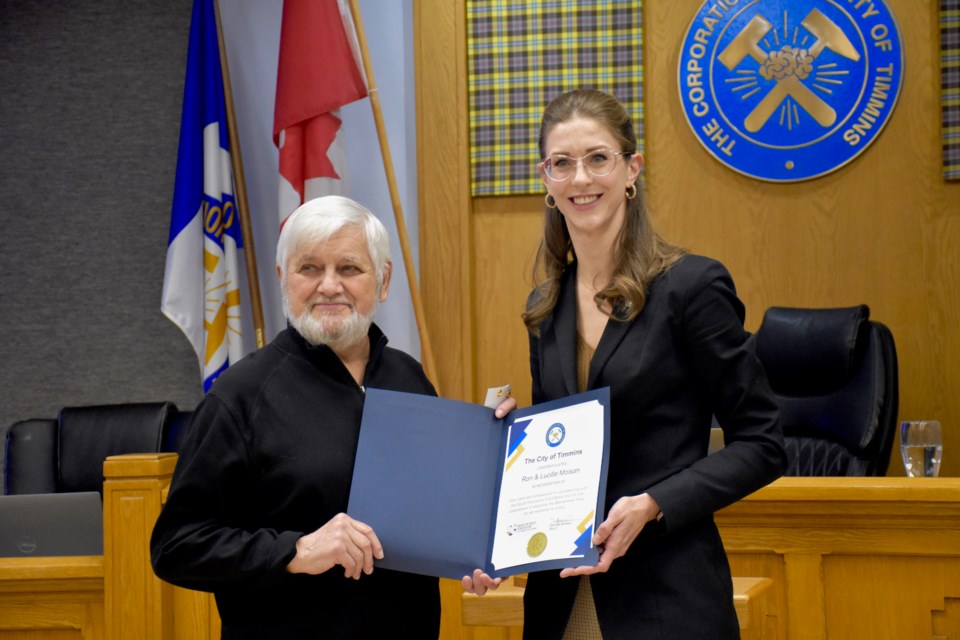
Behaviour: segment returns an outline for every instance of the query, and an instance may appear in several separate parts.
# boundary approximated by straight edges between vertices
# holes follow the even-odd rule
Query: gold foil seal
[[[541,532],[538,532],[532,535],[527,545],[527,552],[529,557],[533,558],[537,557],[543,553],[547,545],[547,537],[545,533]]]

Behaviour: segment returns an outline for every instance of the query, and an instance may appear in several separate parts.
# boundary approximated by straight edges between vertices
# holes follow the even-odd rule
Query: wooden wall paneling
[[[777,303],[825,305],[847,303],[850,291],[864,276],[863,251],[874,243],[869,234],[878,229],[888,229],[859,214],[891,199],[872,187],[879,168],[865,164],[882,162],[883,149],[871,149],[848,167],[820,179],[792,184],[772,184],[744,177],[724,167],[707,154],[693,136],[682,116],[676,81],[676,62],[680,53],[678,33],[682,33],[699,3],[684,2],[685,9],[662,14],[671,24],[666,28],[648,30],[648,59],[657,62],[647,67],[648,91],[648,181],[651,187],[651,206],[667,236],[695,251],[712,254],[729,265],[737,281],[750,284],[741,287],[744,298],[758,297],[761,304],[748,304],[748,326],[757,327],[764,307]],[[850,171],[858,163],[866,178],[851,178]],[[902,240],[904,229],[890,229],[889,233]],[[660,56],[649,53],[658,49],[666,50]],[[890,137],[887,131],[878,143]],[[669,113],[670,122],[660,121]]]
[[[960,324],[960,260],[957,249],[960,236],[960,181],[942,182],[939,163],[918,165],[928,176],[926,182],[940,182],[940,188],[923,191],[924,210],[930,212],[930,219],[925,226],[923,262],[928,266],[928,277],[921,283],[913,283],[924,291],[924,303],[920,309],[907,310],[912,318],[925,320],[922,336],[914,338],[917,351],[925,356],[916,366],[916,386],[912,386],[905,413],[902,402],[900,414],[903,418],[912,419],[914,415],[929,415],[941,420],[944,430],[944,461],[941,467],[941,475],[960,476],[960,379],[956,374],[956,363],[960,361],[960,339],[957,329]],[[923,86],[940,87],[941,79],[939,65],[940,50],[938,0],[925,3],[931,8],[917,32],[926,34],[926,40],[915,43],[930,63],[915,71],[921,75]],[[924,92],[923,118],[918,117],[917,134],[927,147],[934,146],[940,152],[940,134],[941,106],[939,92]],[[900,461],[896,455],[892,466]]]
[[[473,248],[470,243],[469,214],[469,175],[467,149],[464,13],[464,1],[424,0],[414,3],[418,157],[420,280],[426,318],[437,365],[440,390],[445,397],[467,400],[472,384],[472,324],[470,301],[472,285],[470,269]]]
[[[476,326],[484,330],[477,330],[476,351],[476,384],[473,392],[475,398],[483,399],[487,387],[510,383],[520,406],[529,406],[531,384],[528,353],[528,336],[521,318],[527,297],[532,287],[532,267],[542,223],[543,203],[539,196],[489,197],[475,199],[473,221],[477,259],[475,273]]]
[[[459,245],[455,252],[460,264],[460,294],[458,310],[461,316],[460,336],[462,345],[466,345],[460,361],[463,379],[459,398],[480,403],[483,399],[469,396],[475,378],[475,347],[477,336],[475,329],[475,297],[476,249],[474,245],[471,222],[472,214],[472,201],[469,194],[470,182],[469,155],[461,152],[457,154],[457,174],[459,178],[456,207],[460,223]],[[455,148],[459,150],[469,147],[468,101],[466,75],[466,22],[465,5],[462,0],[457,0],[458,10],[455,14],[456,20],[456,41],[454,50],[461,53],[453,58],[457,61],[457,77],[456,92],[458,108],[456,112],[457,136],[458,143]],[[434,239],[443,242],[443,236]]]
[[[651,211],[658,228],[670,239],[695,251],[721,259],[729,268],[747,307],[747,329],[755,330],[769,305],[834,306],[868,303],[874,318],[890,326],[896,339],[901,370],[901,417],[937,417],[945,426],[944,475],[960,475],[960,456],[949,454],[960,446],[960,376],[953,374],[960,357],[960,264],[954,249],[960,241],[960,184],[940,180],[937,3],[889,0],[904,38],[907,68],[905,85],[893,117],[875,143],[846,167],[818,179],[791,184],[773,184],[746,178],[720,165],[695,140],[680,109],[677,67],[681,38],[701,2],[680,0],[675,3],[649,2],[644,6],[646,150],[645,182]],[[538,237],[541,208],[538,197],[470,199],[463,38],[463,0],[418,4],[418,108],[421,194],[422,272],[429,325],[442,347],[438,349],[445,394],[477,401],[484,388],[508,378],[521,402],[527,401],[528,377],[525,336],[514,307],[529,291],[530,259]],[[898,451],[893,451],[889,474],[902,474]]]
[[[936,2],[888,1],[899,22],[906,53],[905,84],[892,119],[873,145],[844,168],[818,179],[791,184],[771,184],[744,177],[722,166],[702,149],[682,115],[677,78],[681,39],[701,3],[697,0],[679,0],[675,3],[646,3],[645,10],[646,181],[653,218],[668,238],[695,251],[721,259],[731,270],[747,308],[747,327],[756,330],[767,306],[839,306],[865,302],[871,306],[872,316],[890,326],[897,342],[901,369],[901,417],[936,416],[946,425],[943,475],[960,475],[960,456],[948,454],[960,446],[960,378],[952,372],[960,355],[960,339],[955,328],[960,320],[960,269],[954,248],[960,241],[960,183],[944,183],[940,177],[939,110],[939,74]],[[889,474],[903,474],[898,452],[893,451]]]

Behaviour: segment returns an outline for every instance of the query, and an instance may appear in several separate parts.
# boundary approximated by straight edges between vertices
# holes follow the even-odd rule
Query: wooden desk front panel
[[[109,457],[104,466],[105,481],[104,492],[107,626],[111,639],[136,640],[211,640],[220,636],[220,621],[212,594],[178,588],[157,578],[150,564],[149,541],[154,523],[167,496],[177,458],[175,454],[132,454]]]
[[[848,640],[960,638],[960,479],[925,480],[892,478],[784,478],[716,515],[734,574],[773,577],[773,603],[778,615],[778,637],[794,640],[841,638]]]
[[[104,626],[104,580],[103,557],[70,557],[0,558],[0,640],[102,640],[106,638]]]

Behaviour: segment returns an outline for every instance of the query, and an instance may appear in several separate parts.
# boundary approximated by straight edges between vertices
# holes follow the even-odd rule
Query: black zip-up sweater
[[[181,451],[168,500],[154,528],[151,544],[152,563],[157,576],[179,586],[215,593],[225,639],[374,638],[391,637],[401,630],[415,638],[437,638],[439,631],[440,605],[437,579],[380,569],[357,580],[345,578],[341,566],[317,576],[287,574],[285,567],[294,556],[296,541],[347,508],[365,392],[329,347],[312,347],[292,328],[285,329],[272,343],[225,370],[194,412]],[[436,392],[415,359],[386,345],[386,338],[375,324],[370,329],[371,352],[364,379],[365,386],[432,395]]]

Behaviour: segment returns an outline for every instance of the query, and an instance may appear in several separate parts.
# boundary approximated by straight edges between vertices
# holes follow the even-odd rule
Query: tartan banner
[[[612,94],[624,104],[633,120],[641,150],[643,138],[641,1],[637,0],[603,0],[587,3],[570,0],[467,0],[467,30],[471,192],[474,196],[542,193],[543,187],[536,173],[538,125],[544,107],[556,96],[571,89],[594,88]]]
[[[941,58],[941,95],[942,123],[941,138],[943,150],[943,177],[948,180],[960,180],[960,0],[940,0]]]

